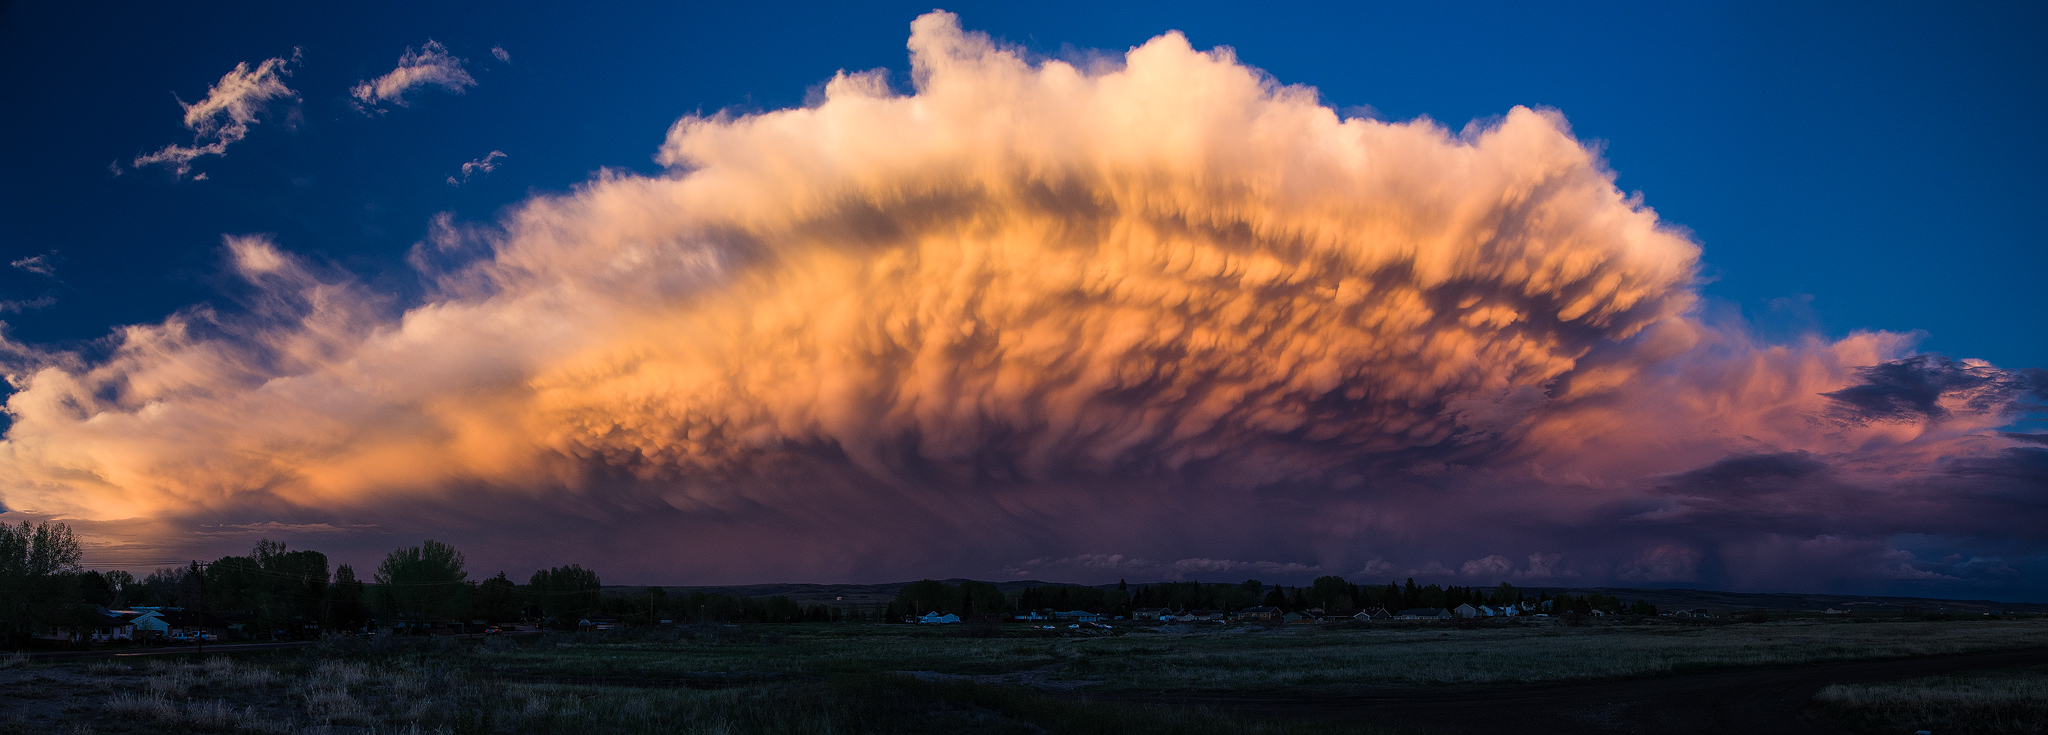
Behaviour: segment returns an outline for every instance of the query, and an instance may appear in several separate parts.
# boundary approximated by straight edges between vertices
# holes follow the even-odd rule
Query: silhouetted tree
[[[476,591],[473,616],[495,624],[511,622],[519,619],[523,604],[520,592],[516,584],[502,571],[496,575],[481,582]]]
[[[77,585],[78,563],[81,557],[79,544],[66,524],[45,522],[33,524],[24,520],[18,527],[0,523],[0,635],[18,647],[41,627],[70,623],[77,614],[80,600]]]
[[[390,552],[374,574],[375,594],[381,613],[395,617],[406,614],[417,616],[419,623],[459,618],[467,609],[469,588],[464,556],[450,545],[427,539],[419,546],[403,548]]]
[[[602,583],[597,573],[574,564],[536,571],[529,580],[528,593],[552,626],[562,629],[573,629],[582,617],[598,609]]]
[[[334,630],[357,630],[369,621],[369,612],[365,599],[365,588],[348,563],[336,567],[332,583],[328,585],[326,591],[327,625]]]

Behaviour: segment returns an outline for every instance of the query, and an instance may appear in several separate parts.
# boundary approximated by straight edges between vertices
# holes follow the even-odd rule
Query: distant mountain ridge
[[[1530,592],[1540,589],[1555,594],[1562,591],[1574,595],[1596,593],[1632,602],[1640,598],[1664,611],[1704,609],[1715,612],[1757,609],[1804,611],[1831,609],[1898,612],[1908,605],[1923,611],[1976,614],[1995,611],[2048,613],[2048,603],[2030,603],[1932,598],[1791,593],[1749,593],[1683,589],[1594,587],[1588,588],[1527,587]],[[671,598],[697,591],[713,594],[754,597],[785,596],[800,604],[887,604],[908,581],[870,584],[816,584],[782,583],[743,585],[693,586],[661,585]],[[1028,587],[1065,584],[1035,580],[990,581],[1003,593]],[[609,585],[604,588],[607,593],[630,594],[644,591],[649,586],[629,585]],[[1171,583],[1167,582],[1128,583],[1131,587]],[[953,578],[940,581],[956,585],[969,579]],[[1115,583],[1073,586],[1113,588]]]

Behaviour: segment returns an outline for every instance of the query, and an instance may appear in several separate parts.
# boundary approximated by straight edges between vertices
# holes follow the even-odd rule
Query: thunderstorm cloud
[[[1468,129],[1341,116],[1316,95],[1170,32],[1089,69],[1008,49],[936,12],[913,23],[908,93],[878,72],[839,73],[806,108],[682,118],[659,149],[663,175],[607,173],[564,195],[535,197],[491,225],[438,220],[413,257],[431,295],[407,304],[261,237],[229,237],[229,261],[255,294],[234,314],[198,308],[114,334],[97,357],[10,345],[13,423],[0,447],[0,504],[106,526],[367,529],[321,536],[321,544],[431,532],[507,565],[604,558],[626,578],[738,581],[975,576],[1227,578],[1406,573],[1474,584],[1524,580],[1770,588],[1788,585],[2011,584],[2010,569],[2042,561],[2048,454],[2030,434],[2001,433],[2043,397],[2041,375],[1914,353],[1911,336],[1876,332],[1767,345],[1698,309],[1699,245],[1630,195],[1558,112],[1520,108]],[[361,102],[397,101],[415,86],[475,84],[436,43],[355,93]]]

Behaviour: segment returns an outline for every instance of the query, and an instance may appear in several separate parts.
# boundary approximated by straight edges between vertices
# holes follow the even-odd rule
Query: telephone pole
[[[191,561],[193,573],[198,585],[199,593],[199,602],[197,616],[199,630],[198,641],[198,654],[203,657],[206,628],[204,617],[205,613],[205,584],[203,576],[203,565],[195,560]]]

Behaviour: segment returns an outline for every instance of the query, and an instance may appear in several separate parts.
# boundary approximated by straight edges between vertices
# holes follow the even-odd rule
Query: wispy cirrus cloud
[[[245,138],[251,125],[256,124],[276,100],[298,100],[298,94],[287,86],[284,81],[301,58],[300,50],[295,48],[290,58],[270,58],[253,67],[241,62],[209,89],[207,95],[197,103],[178,101],[184,110],[183,126],[194,133],[194,144],[189,146],[173,144],[134,159],[131,165],[137,168],[161,164],[181,178],[190,172],[195,158],[224,155],[228,146]]]
[[[449,53],[445,46],[430,39],[418,50],[408,47],[392,71],[371,80],[361,81],[350,90],[355,108],[367,114],[382,112],[376,105],[388,103],[403,107],[409,105],[408,96],[418,90],[436,88],[458,94],[478,83],[464,68],[464,60]]]
[[[21,258],[10,262],[10,266],[31,273],[48,277],[55,277],[55,266],[48,254],[39,254]]]
[[[451,186],[460,186],[466,183],[475,175],[486,174],[496,170],[507,156],[501,151],[493,150],[484,156],[462,164],[459,173],[460,178],[449,176],[446,182]]]

